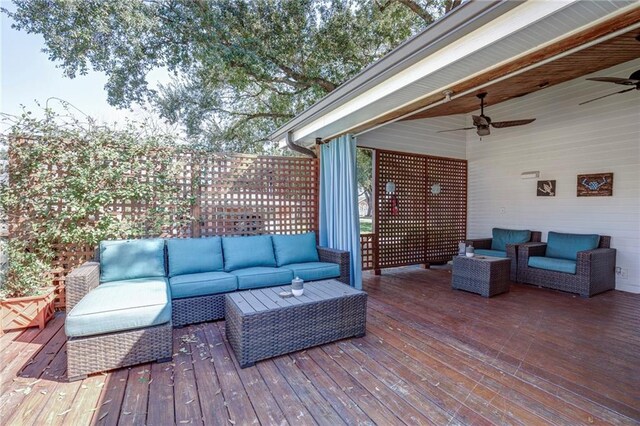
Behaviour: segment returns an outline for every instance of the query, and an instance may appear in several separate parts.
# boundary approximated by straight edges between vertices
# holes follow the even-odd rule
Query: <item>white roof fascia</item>
[[[343,104],[326,114],[307,124],[293,132],[293,140],[297,141],[343,117],[352,113],[435,71],[443,68],[466,56],[518,31],[527,26],[579,0],[559,0],[557,1],[535,1],[527,2],[498,17],[490,23],[468,34],[408,68],[390,77],[385,81]]]

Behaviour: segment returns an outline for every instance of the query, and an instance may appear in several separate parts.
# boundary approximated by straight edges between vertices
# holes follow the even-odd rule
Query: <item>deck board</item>
[[[63,314],[58,315],[44,328],[8,333],[0,337],[0,416],[3,425],[36,424],[152,424],[261,425],[422,424],[523,425],[545,423],[564,425],[591,424],[640,425],[640,295],[611,291],[589,299],[513,283],[510,292],[490,299],[451,289],[449,271],[399,267],[377,276],[365,273],[364,288],[369,294],[366,335],[263,361],[241,370],[225,337],[224,320],[174,329],[174,355],[171,362],[146,364],[88,377],[81,381],[66,383],[66,357]]]

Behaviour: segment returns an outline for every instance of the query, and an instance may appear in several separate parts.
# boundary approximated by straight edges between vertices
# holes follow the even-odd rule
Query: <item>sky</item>
[[[36,101],[43,105],[47,104],[54,109],[60,109],[60,102],[52,98],[60,98],[70,103],[85,114],[105,123],[123,122],[125,118],[140,120],[148,114],[140,108],[134,108],[133,112],[127,109],[121,110],[114,108],[107,103],[107,95],[104,87],[107,80],[103,73],[90,71],[88,75],[70,79],[64,76],[62,69],[56,68],[56,64],[48,59],[48,55],[41,50],[45,47],[43,36],[36,34],[28,34],[11,28],[12,20],[3,13],[0,13],[0,55],[0,112],[15,115],[22,113],[21,104],[36,113],[38,109]],[[151,87],[155,86],[153,78],[157,81],[168,81],[168,75],[160,71],[150,78]],[[14,6],[9,0],[0,0],[1,6],[14,11]],[[4,132],[7,128],[5,123],[0,131]]]

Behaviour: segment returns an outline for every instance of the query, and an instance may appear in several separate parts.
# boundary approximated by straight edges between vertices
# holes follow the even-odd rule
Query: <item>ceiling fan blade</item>
[[[608,97],[613,95],[620,94],[634,90],[636,90],[636,88],[634,87],[612,93],[602,96],[583,102],[578,104],[578,105],[582,105],[598,100]]]
[[[471,130],[476,128],[474,127],[467,127],[465,128],[461,128],[453,129],[438,131],[437,133],[451,132],[454,131]]]
[[[481,116],[473,115],[472,115],[474,126],[488,126],[490,123],[490,118],[485,116],[479,115]]]
[[[520,126],[525,125],[531,123],[536,120],[534,117],[533,119],[529,119],[515,120],[508,121],[492,122],[491,125],[495,128],[504,128],[509,127]]]
[[[624,85],[634,85],[638,82],[633,80],[624,78],[610,77],[595,77],[593,78],[587,78],[586,80],[603,82],[607,82]]]

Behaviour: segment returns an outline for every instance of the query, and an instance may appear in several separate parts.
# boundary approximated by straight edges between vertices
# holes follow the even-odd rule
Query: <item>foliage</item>
[[[7,296],[27,295],[46,282],[42,275],[43,269],[50,270],[56,247],[60,245],[73,245],[93,247],[103,239],[128,238],[160,234],[164,226],[189,220],[188,213],[189,201],[181,198],[175,170],[181,165],[173,161],[169,147],[174,141],[170,135],[145,133],[145,127],[129,122],[122,130],[95,126],[91,120],[84,122],[60,116],[46,109],[43,119],[35,118],[27,111],[12,124],[10,136],[9,163],[10,186],[3,186],[0,196],[0,209],[5,212],[11,225],[8,274],[3,289]],[[137,215],[123,215],[117,206],[128,206],[140,209]]]
[[[219,150],[259,153],[265,149],[264,139],[270,132],[327,94],[444,13],[459,4],[461,0],[222,0],[215,1],[167,0],[150,1],[115,0],[14,0],[16,12],[4,10],[16,23],[12,27],[43,36],[49,58],[58,63],[68,77],[85,74],[91,69],[103,72],[109,77],[106,86],[109,104],[121,107],[150,102],[161,115],[173,123],[182,123],[190,139]],[[149,87],[148,76],[153,69],[166,69],[173,77],[172,82],[156,90]]]
[[[357,181],[359,190],[364,196],[368,206],[367,217],[371,217],[372,211],[372,205],[371,207],[373,188],[373,183],[372,179],[373,175],[372,152],[370,149],[361,148],[357,148],[356,153]]]

